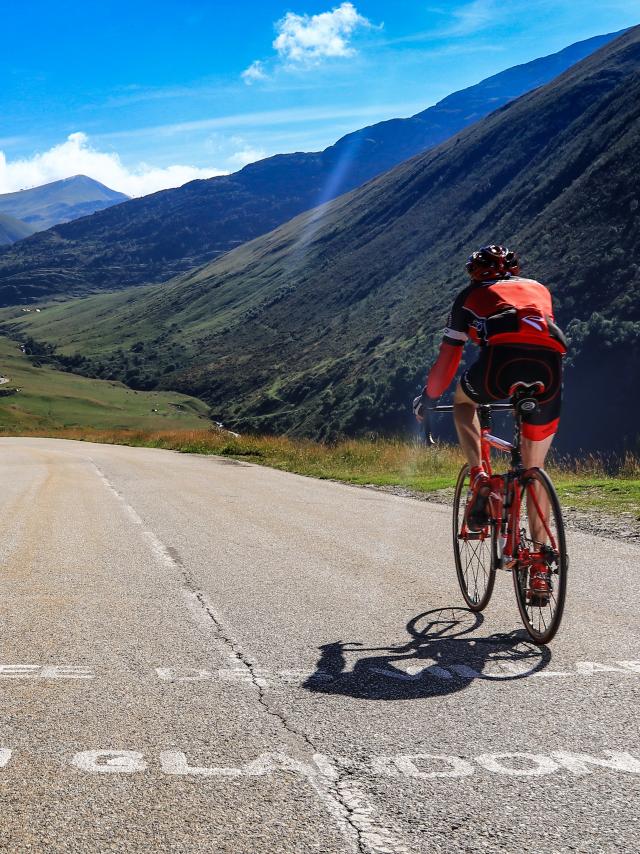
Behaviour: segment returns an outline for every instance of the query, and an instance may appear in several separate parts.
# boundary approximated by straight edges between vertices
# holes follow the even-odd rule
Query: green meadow
[[[0,336],[0,374],[3,380],[0,384],[0,432],[14,434],[78,427],[113,430],[124,429],[158,430],[167,429],[206,429],[209,425],[207,405],[193,397],[171,392],[147,392],[130,390],[120,382],[92,379],[61,371],[45,364],[34,363],[22,352],[16,342]]]

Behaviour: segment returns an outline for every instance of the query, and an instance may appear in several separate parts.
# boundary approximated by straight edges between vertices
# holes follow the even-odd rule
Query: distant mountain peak
[[[125,194],[111,189],[100,182],[88,176],[80,174],[57,180],[35,187],[0,195],[0,212],[33,225],[33,231],[41,231],[55,225],[75,220],[129,199]]]

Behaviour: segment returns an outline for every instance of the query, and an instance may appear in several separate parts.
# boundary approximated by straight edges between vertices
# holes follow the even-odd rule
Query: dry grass
[[[401,487],[418,492],[429,492],[453,486],[463,459],[459,449],[444,444],[432,449],[418,443],[389,439],[352,439],[328,445],[309,440],[297,440],[281,437],[244,435],[237,438],[222,430],[167,430],[163,431],[101,430],[86,428],[68,428],[54,431],[29,431],[28,435],[71,439],[103,443],[167,449],[188,453],[215,454],[245,460],[304,475],[350,483]],[[621,459],[599,455],[585,455],[578,458],[558,457],[551,459],[548,466],[563,501],[567,506],[640,516],[640,460],[631,454]]]

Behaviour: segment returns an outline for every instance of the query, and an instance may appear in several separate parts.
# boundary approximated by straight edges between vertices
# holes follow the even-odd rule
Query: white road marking
[[[62,680],[69,679],[91,680],[96,678],[95,669],[83,666],[63,665],[12,664],[0,664],[0,680],[29,679],[37,678]]]
[[[635,774],[640,774],[640,761],[627,752],[605,750],[604,752],[609,758],[594,757],[587,754],[562,751],[553,751],[551,755],[561,765],[573,774],[578,775],[588,774],[592,772],[591,766]]]
[[[475,773],[470,761],[461,758],[434,754],[418,753],[393,756],[385,756],[375,757],[372,761],[372,768],[374,772],[385,776],[403,776],[421,779],[449,778],[470,776]],[[421,763],[436,763],[440,770],[424,770]]]
[[[371,761],[371,769],[373,773],[397,778],[402,777],[430,780],[474,776],[477,770],[474,765],[486,772],[501,776],[543,776],[564,771],[577,775],[588,774],[597,769],[640,775],[640,761],[628,752],[605,750],[601,757],[570,751],[553,751],[549,754],[523,752],[503,753],[486,753],[471,757],[453,756],[423,753],[394,755],[374,757]]]
[[[608,663],[580,661],[568,666],[573,670],[542,670],[535,672],[516,662],[497,662],[498,673],[491,662],[481,671],[462,663],[447,664],[446,668],[440,665],[405,665],[403,669],[395,666],[381,667],[374,665],[364,668],[365,672],[400,681],[415,682],[433,679],[440,681],[449,681],[460,678],[472,681],[501,682],[513,677],[544,678],[566,678],[587,677],[611,673],[640,676],[640,660],[626,660]],[[213,680],[248,681],[243,668],[220,669],[216,670],[187,666],[176,665],[169,667],[157,667],[155,671],[159,679],[166,682],[204,682]],[[328,682],[355,677],[353,671],[343,671],[337,674],[322,670],[314,672],[290,669],[275,671],[254,665],[253,672],[259,674],[261,683],[267,686],[280,683],[289,684],[299,684],[309,681]],[[199,614],[192,602],[193,615]]]
[[[119,750],[91,750],[77,753],[71,760],[71,764],[80,770],[89,773],[129,774],[146,770],[147,764],[142,753],[135,751]]]
[[[296,774],[329,787],[329,792],[338,785],[347,792],[350,786],[354,798],[362,798],[362,777],[387,777],[412,780],[442,780],[472,777],[480,773],[509,777],[542,776],[563,773],[579,776],[605,772],[640,775],[640,758],[627,751],[605,749],[598,755],[566,750],[553,750],[548,753],[520,752],[483,753],[473,756],[421,753],[378,755],[357,763],[349,758],[318,753],[313,755],[313,763],[302,761],[282,752],[265,752],[238,765],[206,766],[191,764],[185,752],[178,750],[161,750],[156,761],[149,760],[142,751],[119,749],[95,749],[77,752],[67,762],[77,770],[89,774],[114,774],[151,773],[157,766],[164,775],[229,780],[271,775],[282,771]],[[17,752],[4,746],[0,751],[0,768],[6,768]]]
[[[5,679],[10,679],[27,678],[35,675],[40,669],[40,665],[22,664],[5,664],[0,666],[0,678]]]
[[[401,681],[415,682],[430,679],[450,681],[457,677],[488,682],[503,681],[511,676],[537,678],[543,677],[556,678],[592,677],[602,674],[618,674],[640,677],[640,660],[621,660],[610,663],[582,661],[569,665],[574,670],[529,672],[516,663],[500,662],[502,673],[489,675],[463,664],[450,664],[447,669],[439,665],[408,665],[403,670],[370,666],[366,672]],[[311,671],[299,669],[286,669],[275,671],[252,664],[250,672],[242,661],[230,654],[231,667],[212,670],[208,668],[182,665],[155,667],[150,670],[161,682],[174,683],[198,683],[216,681],[226,681],[266,687],[279,684],[298,685],[310,680],[327,683],[354,675],[350,670],[337,675],[327,671]],[[95,667],[62,664],[54,665],[43,665],[31,663],[0,663],[0,681],[26,679],[69,679],[92,680],[98,678]],[[199,602],[194,600],[195,594],[188,594],[187,604],[195,619],[208,629],[209,624]],[[122,678],[125,674],[120,673],[117,677]],[[115,675],[107,673],[108,678]]]
[[[510,776],[541,776],[555,772],[558,768],[557,763],[547,756],[523,752],[516,753],[484,754],[475,758],[476,762],[487,770],[493,773]]]

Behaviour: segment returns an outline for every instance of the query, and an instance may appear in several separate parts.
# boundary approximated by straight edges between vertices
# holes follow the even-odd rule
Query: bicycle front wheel
[[[481,533],[469,533],[464,522],[464,517],[469,486],[469,468],[466,464],[461,470],[458,478],[454,495],[453,512],[453,546],[457,576],[462,594],[467,605],[473,612],[480,612],[488,605],[494,588],[497,562],[496,533],[494,524],[489,524]]]
[[[547,644],[555,635],[560,625],[564,609],[567,585],[568,560],[563,519],[558,497],[550,478],[544,470],[535,468],[528,471],[519,481],[520,500],[519,541],[513,575],[517,603],[523,623],[529,635],[536,644]]]

